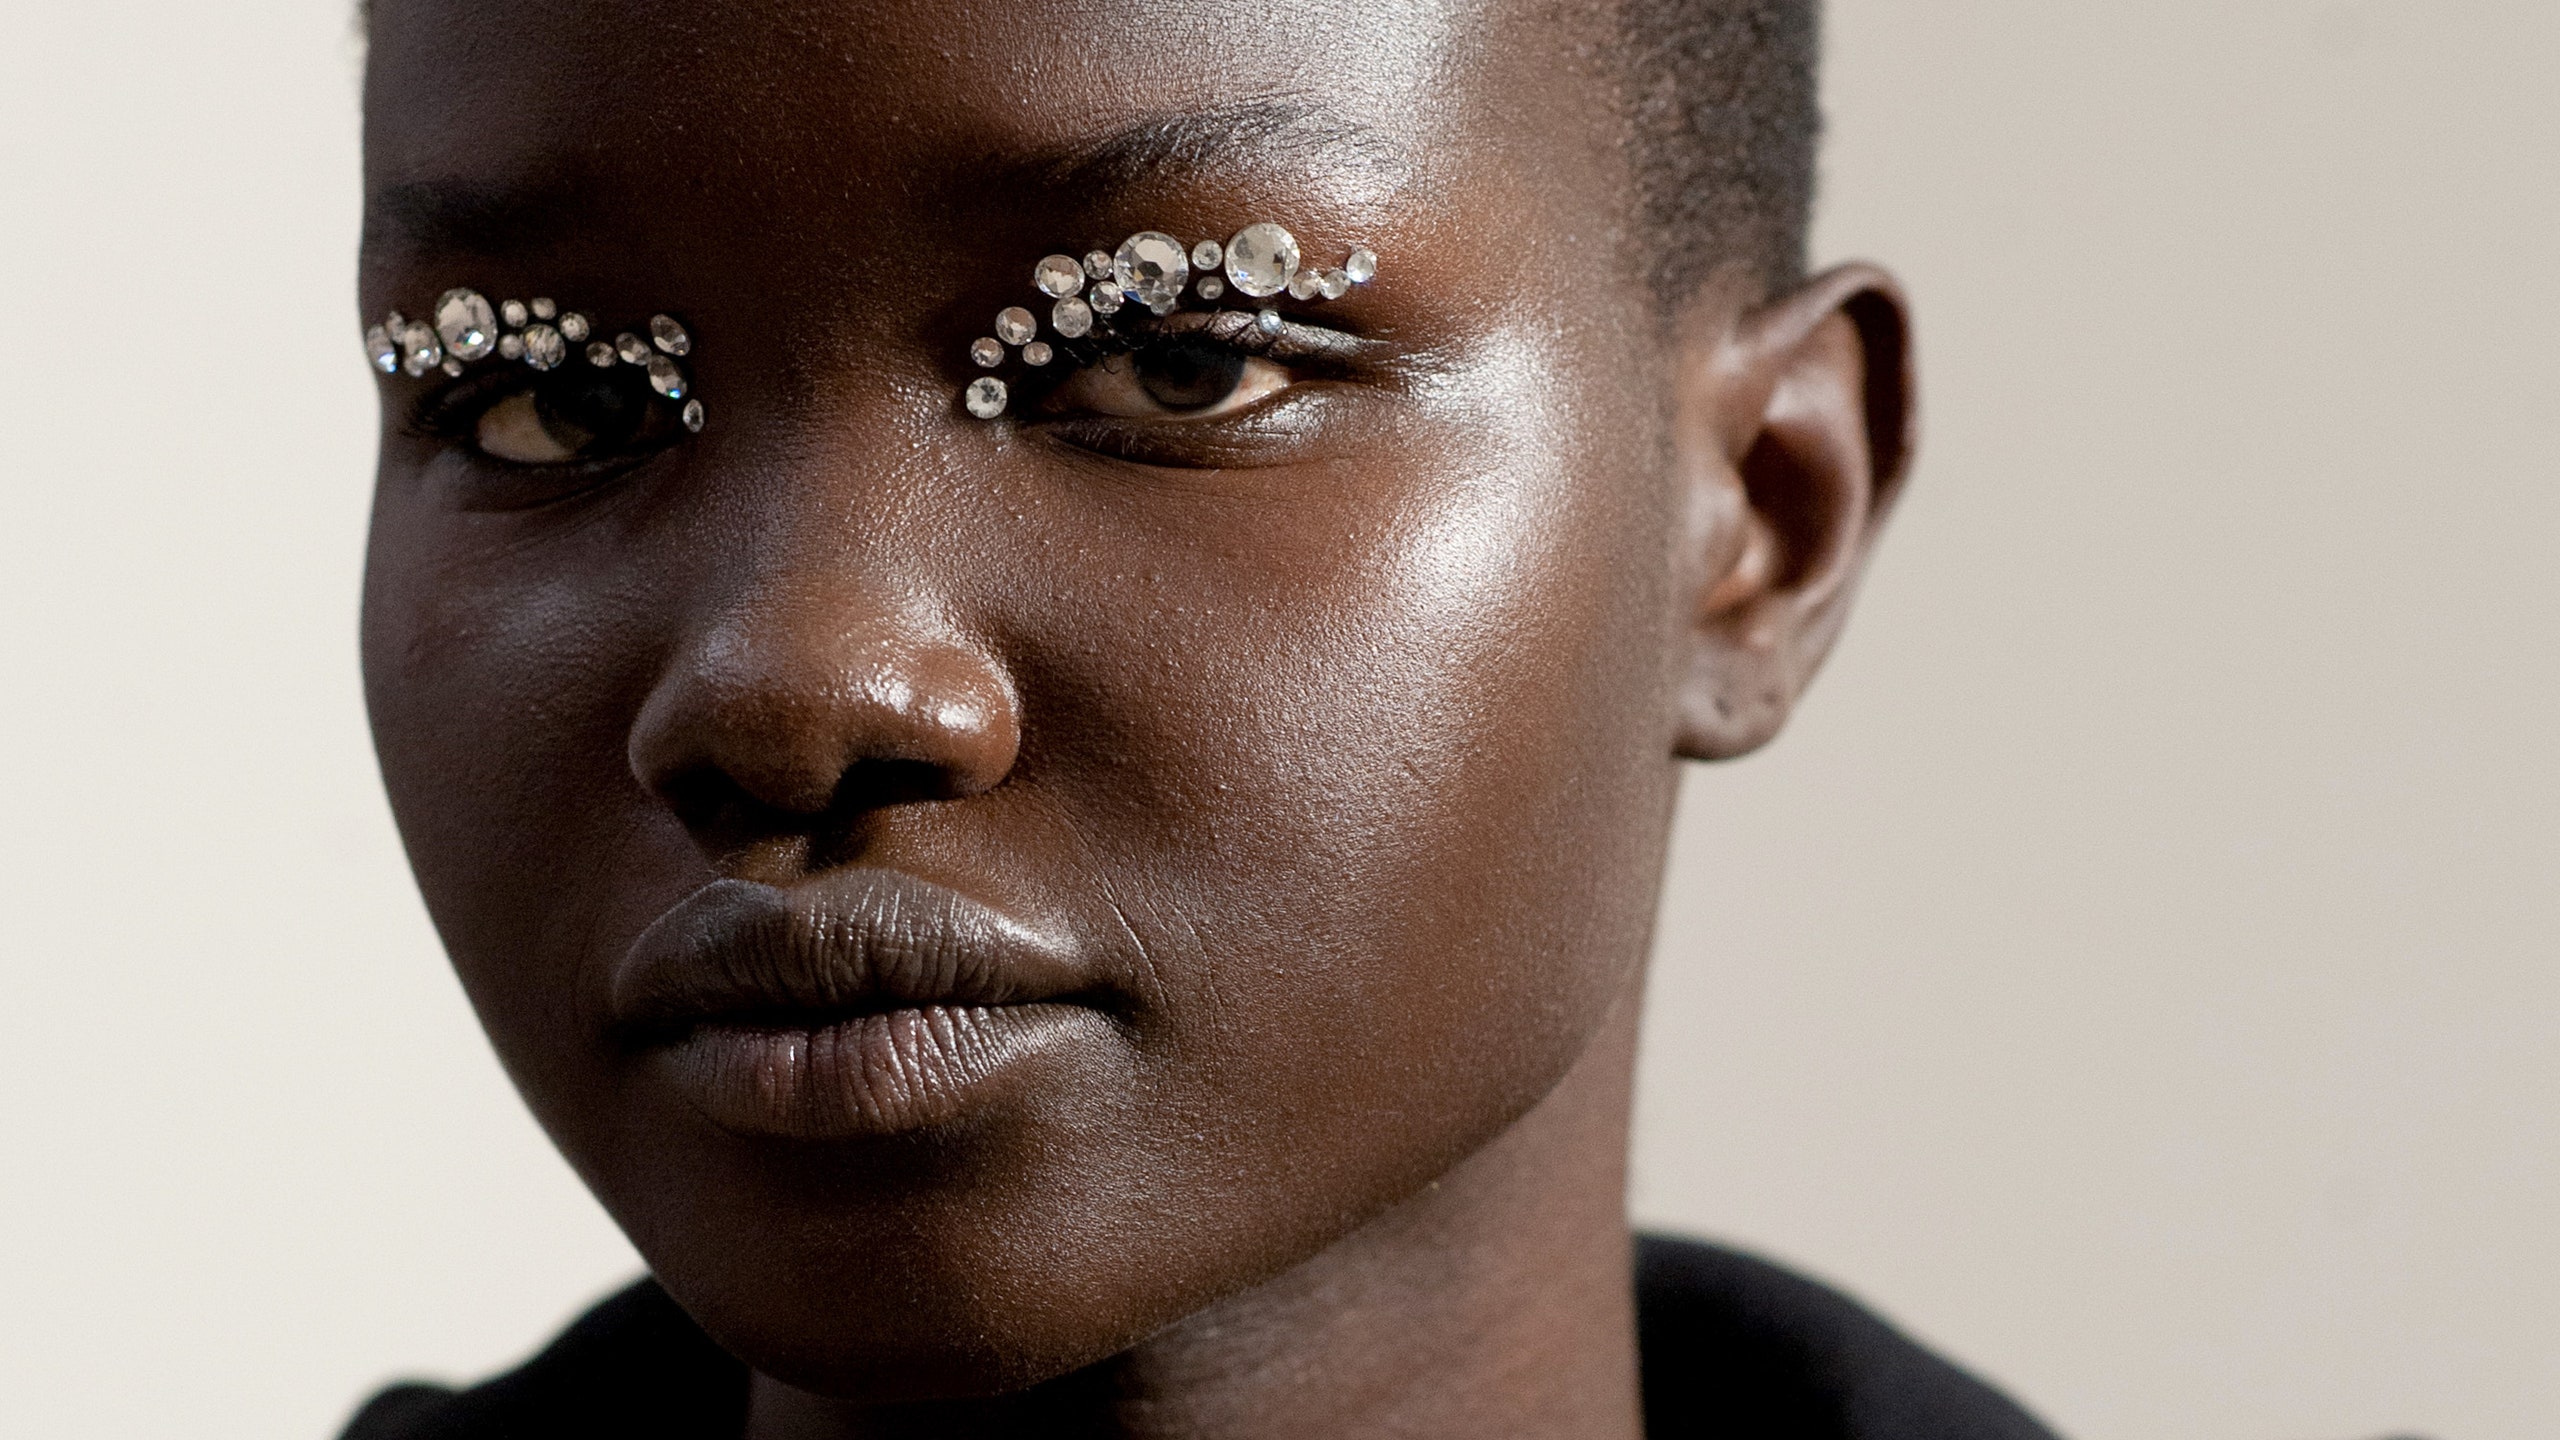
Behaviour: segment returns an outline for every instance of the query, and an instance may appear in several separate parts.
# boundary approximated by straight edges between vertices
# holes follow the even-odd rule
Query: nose
[[[764,811],[805,818],[907,800],[958,798],[985,792],[1005,780],[1020,747],[1020,705],[1003,669],[990,654],[940,625],[837,593],[793,598],[769,595],[739,604],[680,643],[641,708],[628,742],[633,775],[698,832],[741,799]]]

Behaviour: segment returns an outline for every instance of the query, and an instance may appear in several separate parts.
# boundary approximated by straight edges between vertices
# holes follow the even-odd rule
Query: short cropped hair
[[[1622,79],[1630,121],[1635,199],[1652,290],[1665,309],[1677,309],[1725,270],[1737,271],[1760,299],[1790,288],[1804,277],[1821,123],[1818,93],[1820,0],[1621,0]]]

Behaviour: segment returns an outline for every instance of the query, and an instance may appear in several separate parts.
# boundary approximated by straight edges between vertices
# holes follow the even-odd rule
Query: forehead
[[[886,233],[928,219],[983,242],[1043,244],[1074,223],[1105,243],[1124,227],[1198,218],[1205,233],[1247,211],[1323,235],[1419,234],[1479,212],[1587,212],[1616,170],[1617,131],[1599,63],[1601,7],[1473,2],[1213,4],[1189,0],[893,0],[889,3],[707,0],[672,7],[594,0],[377,0],[367,99],[368,247],[377,257],[539,250],[550,237],[603,226],[639,249],[710,245],[734,256],[792,240],[795,264],[835,249],[853,269],[875,264]]]

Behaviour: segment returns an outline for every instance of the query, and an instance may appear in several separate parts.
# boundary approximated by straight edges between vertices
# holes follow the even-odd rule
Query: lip
[[[1107,1024],[1100,1011],[1073,998],[1095,983],[1071,944],[948,888],[894,871],[851,869],[786,888],[735,880],[714,881],[671,908],[637,938],[612,973],[609,1008],[615,1031],[716,1126],[746,1135],[814,1140],[897,1133],[949,1122],[995,1092],[1032,1057]]]

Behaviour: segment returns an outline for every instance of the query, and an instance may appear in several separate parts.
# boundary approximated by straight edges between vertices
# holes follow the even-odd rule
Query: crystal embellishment
[[[1087,297],[1088,306],[1095,315],[1108,316],[1115,314],[1123,305],[1123,294],[1113,283],[1095,285]]]
[[[366,330],[364,338],[368,358],[374,368],[384,374],[394,374],[401,368],[401,348],[392,338],[387,326],[377,325]]]
[[[1227,280],[1242,294],[1256,298],[1266,298],[1283,292],[1297,273],[1301,255],[1298,241],[1288,230],[1276,224],[1265,222],[1247,226],[1227,241],[1225,263]]]
[[[1319,278],[1319,290],[1325,300],[1341,299],[1353,287],[1345,269],[1334,268],[1323,271]]]
[[[568,343],[559,329],[547,323],[534,323],[524,330],[522,340],[524,362],[536,371],[550,371],[564,363],[568,354]]]
[[[1219,268],[1223,260],[1223,247],[1216,240],[1203,240],[1194,246],[1191,253],[1192,263],[1195,269],[1213,271]]]
[[[403,327],[400,336],[403,370],[412,377],[421,376],[440,365],[443,357],[440,339],[436,331],[423,322],[411,321]]]
[[[1353,284],[1367,284],[1376,274],[1377,258],[1373,251],[1363,247],[1354,250],[1343,265],[1343,271]]]
[[[1022,347],[1021,356],[1025,364],[1036,367],[1048,365],[1055,356],[1052,347],[1045,342],[1034,340]]]
[[[651,354],[650,346],[634,333],[625,332],[619,335],[614,342],[614,349],[617,356],[624,364],[645,365]]]
[[[498,325],[496,311],[482,295],[467,289],[453,289],[439,297],[434,312],[436,329],[448,356],[466,362],[474,362],[495,353]]]
[[[520,329],[528,323],[530,316],[528,308],[523,301],[510,299],[502,302],[499,308],[500,317],[505,325],[512,328]]]
[[[1030,311],[1024,307],[1012,306],[1001,310],[995,318],[994,329],[997,337],[1007,345],[1020,346],[1032,340],[1037,335],[1037,323]]]
[[[1301,270],[1290,277],[1286,287],[1288,293],[1293,299],[1308,300],[1316,298],[1320,291],[1321,281],[1316,272],[1309,270]]]
[[[530,312],[534,319],[546,321],[554,320],[558,313],[555,302],[549,298],[534,298],[529,305]]]
[[[611,368],[617,361],[618,357],[615,347],[610,343],[600,339],[589,344],[586,349],[586,358],[592,366],[599,368]]]
[[[1195,291],[1203,301],[1215,301],[1223,297],[1226,289],[1226,282],[1218,275],[1213,273],[1200,276],[1195,285]]]
[[[1051,310],[1051,325],[1059,336],[1069,339],[1081,338],[1090,333],[1094,322],[1094,310],[1082,297],[1071,294],[1057,300]]]
[[[699,398],[687,400],[681,413],[682,422],[690,433],[700,433],[705,425],[705,411],[703,403]]]
[[[689,334],[679,322],[664,314],[652,316],[649,325],[652,343],[658,350],[669,356],[683,357],[689,354],[692,347]]]
[[[981,419],[993,419],[1002,413],[1006,405],[1009,392],[1004,382],[993,377],[982,377],[971,382],[965,393],[965,404],[970,414]]]
[[[1190,265],[1188,253],[1178,240],[1161,232],[1142,231],[1123,241],[1113,259],[1113,280],[1128,296],[1153,309],[1170,307],[1177,302],[1189,279]]]
[[[1075,295],[1082,287],[1086,277],[1081,263],[1074,257],[1062,254],[1053,254],[1042,259],[1034,269],[1034,285],[1041,293],[1054,299]]]
[[[498,354],[503,360],[516,361],[525,358],[526,346],[524,335],[517,333],[509,333],[501,336],[498,347]]]
[[[1110,253],[1097,249],[1086,254],[1082,263],[1087,276],[1094,280],[1104,280],[1113,276],[1113,258]]]
[[[1002,363],[1006,353],[1003,344],[993,337],[981,337],[972,342],[969,353],[972,361],[982,368],[992,368]]]
[[[571,312],[558,317],[558,327],[562,335],[571,342],[584,342],[590,334],[591,322],[581,313]]]
[[[670,399],[685,399],[686,389],[685,379],[681,370],[670,357],[660,354],[649,354],[644,361],[650,385],[657,393]]]

